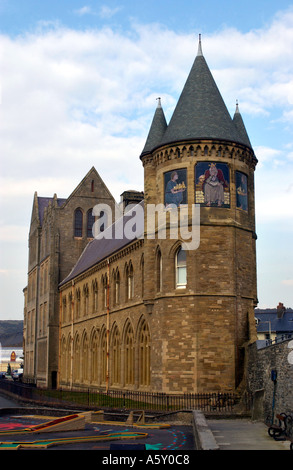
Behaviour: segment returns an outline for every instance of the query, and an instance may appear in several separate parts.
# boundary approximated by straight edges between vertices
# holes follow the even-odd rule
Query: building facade
[[[144,201],[136,206],[136,212],[143,213],[143,223],[131,239],[124,234],[120,237],[115,236],[117,224],[125,228],[133,212],[129,211],[109,229],[112,235],[91,240],[76,263],[59,285],[59,355],[57,385],[63,388],[97,387],[142,390],[171,393],[234,391],[244,387],[245,381],[248,345],[256,340],[254,309],[257,304],[256,269],[256,246],[254,191],[254,172],[257,161],[237,105],[232,120],[203,55],[200,41],[198,52],[169,124],[167,124],[160,99],[140,158],[144,173]],[[192,248],[188,248],[181,230],[174,232],[173,216],[183,214],[188,231],[192,233],[194,221],[192,211],[195,206],[200,213],[199,240]],[[161,208],[165,219],[163,233],[158,219],[150,235],[148,214],[150,208]]]
[[[70,271],[78,259],[89,240],[93,238],[92,229],[93,221],[92,210],[95,205],[101,202],[105,202],[114,208],[116,203],[94,167],[92,168],[69,197],[65,199],[58,198],[56,194],[52,197],[40,197],[35,193],[32,211],[29,238],[28,283],[24,291],[25,304],[24,311],[24,360],[25,366],[24,373],[27,381],[31,381],[42,387],[56,387],[57,382],[59,359],[59,302],[58,285]]]

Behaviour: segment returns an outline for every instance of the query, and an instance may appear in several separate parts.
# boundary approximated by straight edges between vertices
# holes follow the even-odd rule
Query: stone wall
[[[293,414],[293,341],[288,340],[281,343],[274,344],[265,348],[257,350],[256,343],[254,343],[249,347],[248,386],[255,398],[255,407],[254,405],[255,418],[267,420],[271,420],[274,398],[274,410],[275,414],[286,412]],[[271,375],[272,370],[277,371],[277,381],[273,381]],[[256,414],[256,407],[258,411]]]

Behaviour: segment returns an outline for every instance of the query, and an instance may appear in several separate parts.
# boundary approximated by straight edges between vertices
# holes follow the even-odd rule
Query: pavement
[[[268,450],[275,451],[290,450],[290,441],[277,441],[268,435],[268,428],[263,422],[254,422],[248,419],[208,419],[207,424],[212,433],[219,448],[219,450],[252,450],[261,451]]]
[[[248,419],[222,419],[208,418],[206,422],[218,450],[242,450],[240,451],[253,450],[262,451],[266,450],[279,451],[289,450],[290,446],[290,441],[276,441],[268,435],[268,428],[263,422],[254,422]],[[137,431],[148,433],[148,437],[143,440],[136,440],[135,444],[143,443],[147,444],[148,450],[159,451],[194,451],[194,438],[192,426],[172,425],[168,428],[162,429],[137,429]],[[12,411],[19,406],[15,401],[6,398],[0,395],[0,422],[3,430],[9,428],[21,427],[40,423],[40,416],[36,417],[21,417],[21,410]],[[115,426],[114,423],[108,424],[97,423],[88,424],[83,432],[69,433],[55,433],[54,438],[69,436],[92,435],[94,434],[99,435],[118,432],[129,432],[134,429],[126,425],[121,427]],[[83,444],[82,443],[70,444],[56,447],[60,450],[63,449],[82,449],[109,450],[111,446],[111,441],[109,442],[99,442]],[[128,444],[135,443],[131,440],[123,440],[123,443]],[[11,440],[10,436],[0,440]],[[45,436],[39,435],[39,440]],[[4,413],[5,409],[11,413]],[[50,419],[43,417],[44,420]]]

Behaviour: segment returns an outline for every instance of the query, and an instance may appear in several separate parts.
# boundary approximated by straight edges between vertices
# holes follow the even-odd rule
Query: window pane
[[[82,237],[82,224],[83,218],[82,211],[78,209],[78,210],[75,211],[75,218],[74,235],[76,237]]]
[[[177,270],[177,284],[180,285],[186,285],[187,278],[186,275],[186,267],[178,267]]]
[[[92,232],[94,221],[95,223],[95,217],[92,213],[92,209],[91,208],[88,212],[87,217],[88,215],[87,224],[87,238],[93,238],[93,232]]]
[[[181,248],[180,248],[177,254],[177,266],[186,266],[186,252]]]
[[[185,287],[187,283],[187,279],[186,260],[186,252],[181,248],[177,251],[176,258],[176,287]]]

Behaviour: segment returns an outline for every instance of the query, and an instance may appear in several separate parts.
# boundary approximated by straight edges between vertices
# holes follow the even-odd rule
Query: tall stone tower
[[[144,290],[143,297],[146,313],[152,326],[152,349],[151,356],[153,389],[171,393],[182,392],[193,392],[236,391],[245,383],[246,346],[256,339],[254,309],[257,303],[256,270],[256,248],[254,182],[254,173],[257,162],[237,104],[235,115],[231,118],[203,55],[200,39],[197,55],[168,126],[159,100],[145,145],[140,157],[144,168],[145,213],[150,204],[165,204],[167,227],[165,240],[157,234],[154,238],[144,238]],[[182,250],[182,237],[171,238],[168,222],[170,203],[178,207],[178,212],[195,204],[200,205],[200,242],[197,249]]]

